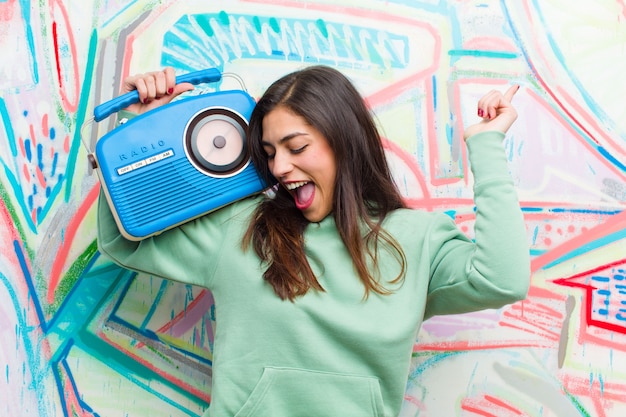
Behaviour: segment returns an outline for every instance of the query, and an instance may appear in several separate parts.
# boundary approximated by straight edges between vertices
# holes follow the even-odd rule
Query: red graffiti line
[[[594,326],[617,333],[626,334],[626,315],[623,304],[626,300],[625,282],[626,259],[622,259],[569,277],[557,279],[552,281],[557,285],[584,289],[585,318],[588,326]],[[620,349],[626,349],[625,345]]]
[[[77,110],[78,104],[78,92],[80,88],[80,81],[78,75],[77,49],[69,21],[69,17],[61,1],[51,1],[52,30],[54,49],[54,54],[56,62],[57,77],[59,85],[59,90],[64,106],[67,111],[73,112]],[[62,57],[61,53],[60,39],[67,43],[67,53],[70,58],[70,64],[66,75],[62,69]],[[62,37],[59,36],[59,27],[55,18],[55,9],[59,11],[62,19],[61,23],[65,25],[61,26],[64,31],[66,36]],[[74,80],[73,90],[74,96],[70,99],[68,96],[68,86],[64,86],[63,78],[69,81]]]
[[[475,399],[471,398],[464,398],[461,402],[461,408],[466,411],[479,415],[487,417],[512,417],[525,416],[526,414],[503,400],[485,394],[482,398]]]
[[[211,395],[207,392],[193,386],[188,382],[167,372],[167,371],[156,365],[151,361],[142,357],[135,353],[138,350],[132,350],[112,340],[105,332],[106,329],[102,328],[98,330],[97,335],[105,342],[114,347],[125,355],[134,360],[141,365],[168,381],[177,386],[182,388],[189,393],[206,402],[211,403]],[[152,351],[149,348],[148,351]]]
[[[565,390],[570,394],[578,398],[587,397],[592,401],[595,411],[589,414],[596,417],[607,417],[606,411],[614,408],[616,403],[626,404],[626,385],[602,380],[592,374],[590,378],[577,377],[570,374],[565,374],[562,382]]]
[[[548,252],[533,259],[531,263],[531,267],[532,271],[537,271],[549,264],[558,261],[559,258],[568,255],[574,249],[584,247],[597,240],[602,239],[612,234],[622,232],[626,227],[626,210],[611,217],[608,221],[595,227],[589,229],[584,233],[577,237],[573,238],[561,245],[552,249]]]
[[[559,342],[561,327],[565,317],[563,313],[530,297],[522,303],[517,303],[513,305],[503,313],[503,317],[500,326],[514,328],[539,337],[545,341]]]
[[[67,364],[65,362],[58,364],[57,371],[59,375],[59,387],[62,394],[62,406],[64,407],[65,415],[69,416],[84,417],[94,417],[98,416],[89,410],[86,410],[77,387],[71,376],[71,372],[68,368]]]
[[[52,21],[52,29],[54,49],[55,58],[57,71],[57,76],[60,89],[63,88],[63,78],[61,74],[61,68],[59,50],[57,27],[56,22]]]
[[[69,223],[64,234],[64,238],[58,251],[57,256],[52,266],[50,276],[47,297],[48,304],[53,304],[56,291],[61,280],[62,271],[68,257],[73,241],[82,222],[85,218],[90,210],[97,200],[100,188],[99,184],[96,184],[83,201],[83,203],[78,209],[76,214]]]
[[[160,327],[156,332],[159,334],[169,333],[173,337],[179,337],[181,336],[198,323],[202,321],[203,317],[213,304],[213,297],[211,292],[205,289],[203,289],[189,305],[184,310],[180,312],[167,323]],[[135,345],[139,349],[144,347],[144,343],[139,342]],[[209,337],[212,343],[212,333]],[[210,331],[210,326],[208,330]]]

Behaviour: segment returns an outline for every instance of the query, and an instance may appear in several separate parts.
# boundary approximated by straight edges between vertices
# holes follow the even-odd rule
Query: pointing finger
[[[512,101],[514,95],[516,94],[520,87],[519,85],[512,85],[504,94],[504,98],[510,102]]]

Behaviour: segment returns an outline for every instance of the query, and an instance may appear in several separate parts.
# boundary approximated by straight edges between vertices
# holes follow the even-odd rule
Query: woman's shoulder
[[[234,202],[229,205],[232,209],[231,213],[235,214],[244,213],[250,213],[264,200],[268,197],[261,193],[260,193],[239,200]]]
[[[190,230],[198,228],[203,229],[215,227],[222,228],[229,224],[240,223],[241,227],[247,226],[252,216],[255,209],[265,197],[259,194],[248,197],[232,202],[212,211],[208,212],[201,216],[182,226],[184,228]]]
[[[251,196],[232,202],[218,210],[219,214],[218,215],[225,219],[232,218],[243,218],[248,219],[263,200],[267,198],[267,196],[260,194],[256,194]]]

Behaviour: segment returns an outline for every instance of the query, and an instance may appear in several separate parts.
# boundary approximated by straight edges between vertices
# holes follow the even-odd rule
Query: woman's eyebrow
[[[296,137],[309,135],[305,132],[302,132],[296,131],[285,136],[278,141],[279,145],[289,141],[290,140],[294,139]],[[264,140],[262,140],[261,145],[273,146],[274,145]]]

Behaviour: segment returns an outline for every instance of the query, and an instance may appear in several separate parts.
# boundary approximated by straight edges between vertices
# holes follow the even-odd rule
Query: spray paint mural
[[[463,127],[473,116],[473,104],[486,90],[519,83],[522,87],[515,100],[520,116],[505,142],[526,220],[533,261],[532,289],[527,300],[498,310],[427,320],[415,344],[413,365],[407,385],[402,416],[623,416],[626,409],[626,109],[622,102],[626,94],[626,3],[622,0],[575,2],[564,0],[376,0],[66,1],[0,0],[0,163],[0,394],[1,416],[199,416],[210,402],[214,314],[211,294],[205,290],[132,273],[110,263],[98,253],[95,238],[95,207],[100,186],[87,161],[87,152],[115,121],[90,122],[94,107],[116,96],[125,75],[171,65],[180,73],[211,67],[238,74],[255,97],[278,76],[307,64],[322,63],[338,67],[353,79],[378,117],[394,173],[409,204],[417,209],[447,211],[471,237],[473,227],[472,186],[461,136]],[[225,87],[215,85],[198,88],[199,92]]]

